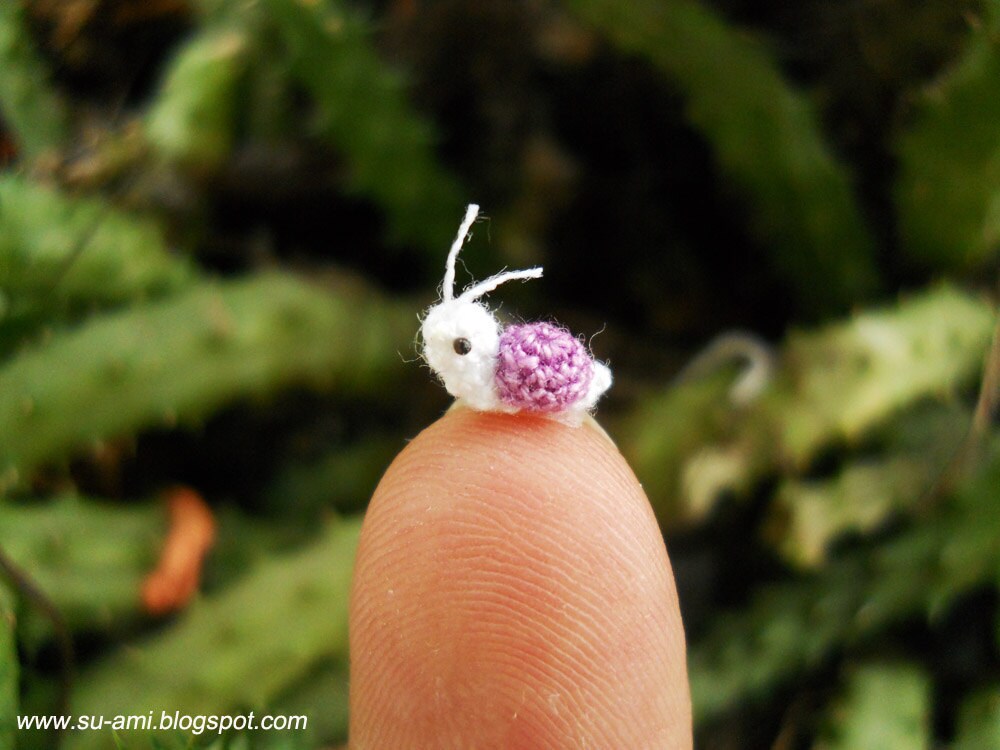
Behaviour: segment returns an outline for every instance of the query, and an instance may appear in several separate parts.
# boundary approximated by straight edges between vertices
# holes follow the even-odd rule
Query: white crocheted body
[[[485,411],[509,411],[496,394],[495,378],[500,331],[497,321],[485,306],[477,302],[454,300],[431,307],[421,325],[424,356],[431,368],[436,372],[450,394],[475,409]],[[468,341],[469,351],[461,355],[456,352],[455,347],[458,340]]]

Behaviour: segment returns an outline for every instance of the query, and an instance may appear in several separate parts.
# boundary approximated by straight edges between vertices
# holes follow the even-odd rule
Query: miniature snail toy
[[[428,309],[422,321],[423,357],[457,401],[479,411],[517,412],[521,411],[549,416],[571,425],[578,425],[612,383],[611,371],[604,364],[594,361],[583,344],[567,330],[551,323],[543,322],[510,325],[502,329],[492,312],[479,300],[502,284],[512,280],[540,278],[542,267],[500,273],[472,286],[454,297],[455,262],[480,208],[474,204],[469,206],[447,259],[440,303]]]

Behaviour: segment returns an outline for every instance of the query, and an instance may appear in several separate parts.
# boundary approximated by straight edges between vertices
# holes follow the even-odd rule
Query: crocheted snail
[[[502,328],[490,310],[479,300],[502,284],[515,280],[542,277],[542,267],[499,273],[466,289],[456,297],[454,291],[456,260],[480,208],[474,204],[469,206],[447,259],[440,302],[428,309],[422,321],[423,357],[457,401],[479,411],[526,412],[548,416],[571,425],[578,425],[612,383],[611,371],[604,364],[594,361],[584,345],[566,329],[547,322],[516,324]]]

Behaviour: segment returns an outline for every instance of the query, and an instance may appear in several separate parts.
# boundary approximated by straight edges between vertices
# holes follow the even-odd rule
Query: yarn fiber
[[[586,397],[594,374],[593,362],[583,344],[567,330],[548,322],[509,325],[500,336],[496,378],[497,393],[504,404],[528,411],[551,413],[566,410]]]

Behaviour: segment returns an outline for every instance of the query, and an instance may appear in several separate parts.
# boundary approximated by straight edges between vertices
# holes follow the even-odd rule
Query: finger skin
[[[374,494],[361,532],[350,611],[351,640],[350,746],[354,750],[399,749],[691,748],[692,735],[684,637],[672,574],[663,540],[642,488],[615,447],[597,430],[521,415],[487,414],[461,409],[450,412],[416,438],[394,461]]]

